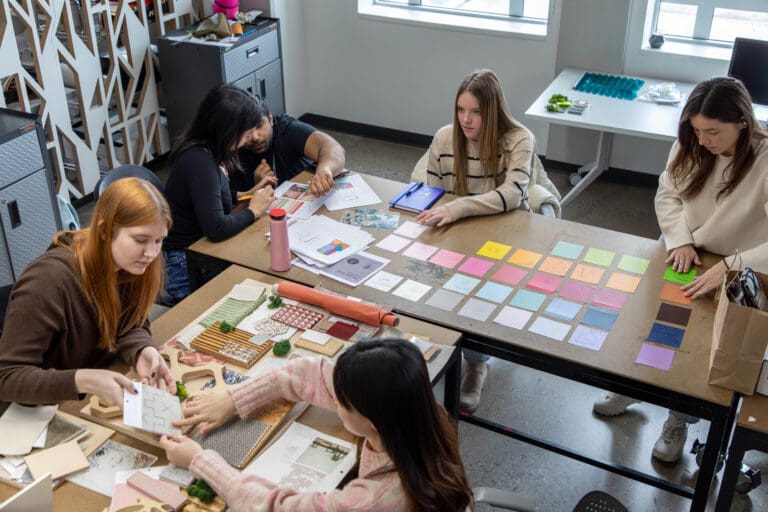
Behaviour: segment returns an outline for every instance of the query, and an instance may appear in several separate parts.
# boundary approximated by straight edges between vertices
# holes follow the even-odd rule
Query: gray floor
[[[668,466],[654,462],[649,454],[666,416],[666,411],[647,404],[633,405],[627,414],[611,419],[599,418],[592,413],[592,402],[602,391],[498,360],[492,360],[489,378],[478,414],[508,425],[599,457],[608,459],[680,483],[689,483],[696,477],[696,465],[692,455],[686,454],[680,464]],[[634,512],[688,510],[689,501],[519,442],[513,441],[464,423],[459,424],[461,451],[472,485],[497,487],[523,493],[535,499],[541,510],[549,512],[570,511],[582,496],[594,488],[610,492]],[[564,212],[565,219],[651,238],[660,236],[653,209],[654,189],[618,184],[599,180],[587,188]],[[407,182],[413,166],[422,154],[424,149],[373,140],[348,134],[332,132],[345,148],[348,169]],[[732,511],[768,511],[768,484],[745,495],[737,494]],[[768,455],[750,451],[744,460],[768,475]],[[569,190],[567,173],[550,172],[550,176],[562,194]],[[694,438],[706,439],[708,424],[703,422],[690,428],[688,448]],[[89,220],[91,205],[80,209],[81,220]],[[713,489],[708,510],[713,510],[717,491]],[[481,504],[478,511],[494,510]]]

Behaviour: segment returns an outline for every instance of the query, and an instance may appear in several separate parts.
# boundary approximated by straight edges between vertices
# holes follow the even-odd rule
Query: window
[[[374,0],[377,5],[395,6],[410,9],[460,15],[468,17],[505,19],[514,18],[518,21],[524,21],[534,23],[546,23],[548,18],[550,0]]]
[[[725,44],[732,43],[735,37],[768,40],[768,0],[651,0],[655,2],[653,26],[653,31],[675,39],[686,39],[717,44]]]

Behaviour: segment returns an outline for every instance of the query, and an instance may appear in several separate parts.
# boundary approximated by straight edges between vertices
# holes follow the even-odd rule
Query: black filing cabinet
[[[165,35],[157,39],[162,85],[164,94],[169,133],[172,142],[191,124],[198,106],[209,90],[223,83],[229,83],[249,91],[265,100],[274,114],[285,113],[282,66],[278,19],[259,17],[251,24],[244,25],[244,34],[233,44],[229,45],[212,42],[203,42],[188,36],[196,29],[197,24]]]
[[[44,133],[36,116],[14,110],[0,109],[0,287],[8,286],[17,280],[26,266],[45,251],[50,244],[54,235],[62,227],[55,196],[52,170],[47,152]]]

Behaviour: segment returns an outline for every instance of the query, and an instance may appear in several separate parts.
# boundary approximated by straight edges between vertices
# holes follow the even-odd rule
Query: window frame
[[[725,8],[733,10],[738,10],[768,13],[768,3],[764,0],[665,0],[675,4],[693,5],[697,7],[695,23],[692,38],[665,34],[665,38],[676,41],[726,48],[732,48],[733,42],[710,39],[712,25],[716,8]],[[653,4],[653,11],[651,23],[651,32],[657,32],[660,5],[663,0],[650,0]],[[760,8],[760,3],[765,3],[764,7]]]
[[[426,6],[422,5],[422,0],[407,0],[407,3],[391,1],[392,0],[372,0],[375,6],[383,6],[409,10],[414,10],[437,13],[466,18],[489,19],[508,21],[512,21],[518,23],[529,23],[539,25],[548,25],[551,15],[552,4],[553,0],[549,0],[549,5],[546,19],[524,17],[524,5],[527,0],[508,0],[509,7],[506,15],[475,11],[470,11],[448,7]]]

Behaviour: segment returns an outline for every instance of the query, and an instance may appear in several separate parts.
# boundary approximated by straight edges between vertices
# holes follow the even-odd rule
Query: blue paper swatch
[[[571,321],[578,314],[581,309],[582,305],[580,304],[564,300],[556,297],[545,310],[546,315],[565,320]]]
[[[477,297],[489,300],[498,303],[503,303],[512,291],[513,288],[490,281],[485,283],[481,289],[476,294]]]
[[[613,326],[618,316],[618,312],[592,306],[589,306],[586,313],[581,319],[581,323],[607,330],[610,330]]]
[[[657,323],[654,323],[648,336],[647,340],[657,343],[677,348],[679,347],[682,341],[685,331],[681,329]]]
[[[537,311],[541,306],[547,296],[543,294],[522,289],[517,293],[510,303],[510,305],[520,308],[532,311]]]
[[[557,256],[568,259],[574,260],[578,259],[585,246],[577,244],[561,241],[559,241],[555,246],[551,252],[552,255]]]

